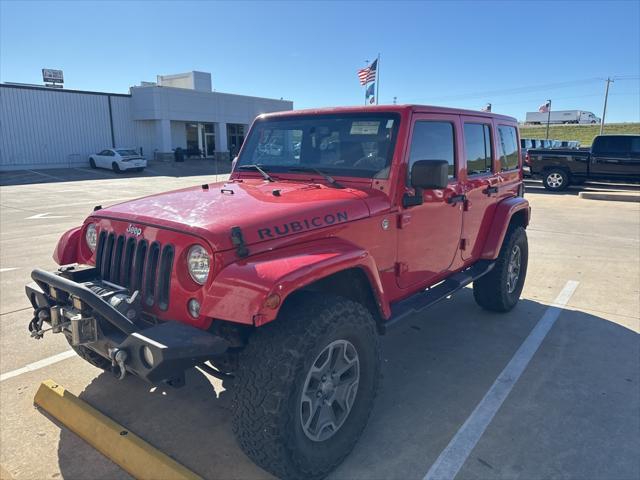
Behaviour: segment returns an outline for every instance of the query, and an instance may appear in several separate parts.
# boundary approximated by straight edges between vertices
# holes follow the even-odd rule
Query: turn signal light
[[[265,307],[273,309],[276,309],[280,304],[281,299],[279,295],[277,294],[273,294],[268,297],[267,298],[264,303]]]

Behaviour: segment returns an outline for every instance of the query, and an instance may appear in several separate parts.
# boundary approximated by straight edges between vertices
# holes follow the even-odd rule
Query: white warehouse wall
[[[4,86],[0,87],[0,167],[5,170],[28,168],[88,166],[88,155],[111,146],[111,130],[109,118],[108,95],[89,93],[81,93],[59,90]],[[125,142],[135,142],[135,128],[128,105],[130,98],[122,96],[111,96],[115,139]]]

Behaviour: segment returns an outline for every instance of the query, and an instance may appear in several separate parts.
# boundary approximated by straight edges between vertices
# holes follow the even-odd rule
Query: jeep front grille
[[[128,288],[132,292],[139,289],[143,305],[150,307],[156,305],[162,310],[167,310],[169,303],[171,274],[174,257],[174,248],[170,245],[161,246],[157,241],[150,244],[144,239],[139,240],[110,232],[102,231],[99,236],[96,252],[96,266],[102,279]]]

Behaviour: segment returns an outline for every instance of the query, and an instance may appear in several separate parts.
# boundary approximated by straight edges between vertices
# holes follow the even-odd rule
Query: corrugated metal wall
[[[109,118],[109,96],[105,95],[2,86],[0,90],[0,168],[5,169],[61,167],[74,166],[84,166],[88,164],[88,155],[111,146],[111,130]],[[119,96],[111,96],[114,133],[117,145],[136,146],[135,122],[131,118],[129,97]]]

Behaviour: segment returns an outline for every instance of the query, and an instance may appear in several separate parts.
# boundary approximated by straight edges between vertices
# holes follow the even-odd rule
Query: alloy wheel
[[[521,251],[519,246],[515,245],[512,250],[509,261],[507,272],[507,290],[509,294],[513,293],[516,288],[520,274],[521,266]]]
[[[355,402],[360,376],[360,364],[358,354],[353,344],[346,340],[336,340],[325,347],[314,361],[306,377],[302,393],[300,405],[300,419],[302,428],[306,436],[311,440],[317,442],[324,441],[331,437],[341,428],[348,416]]]

